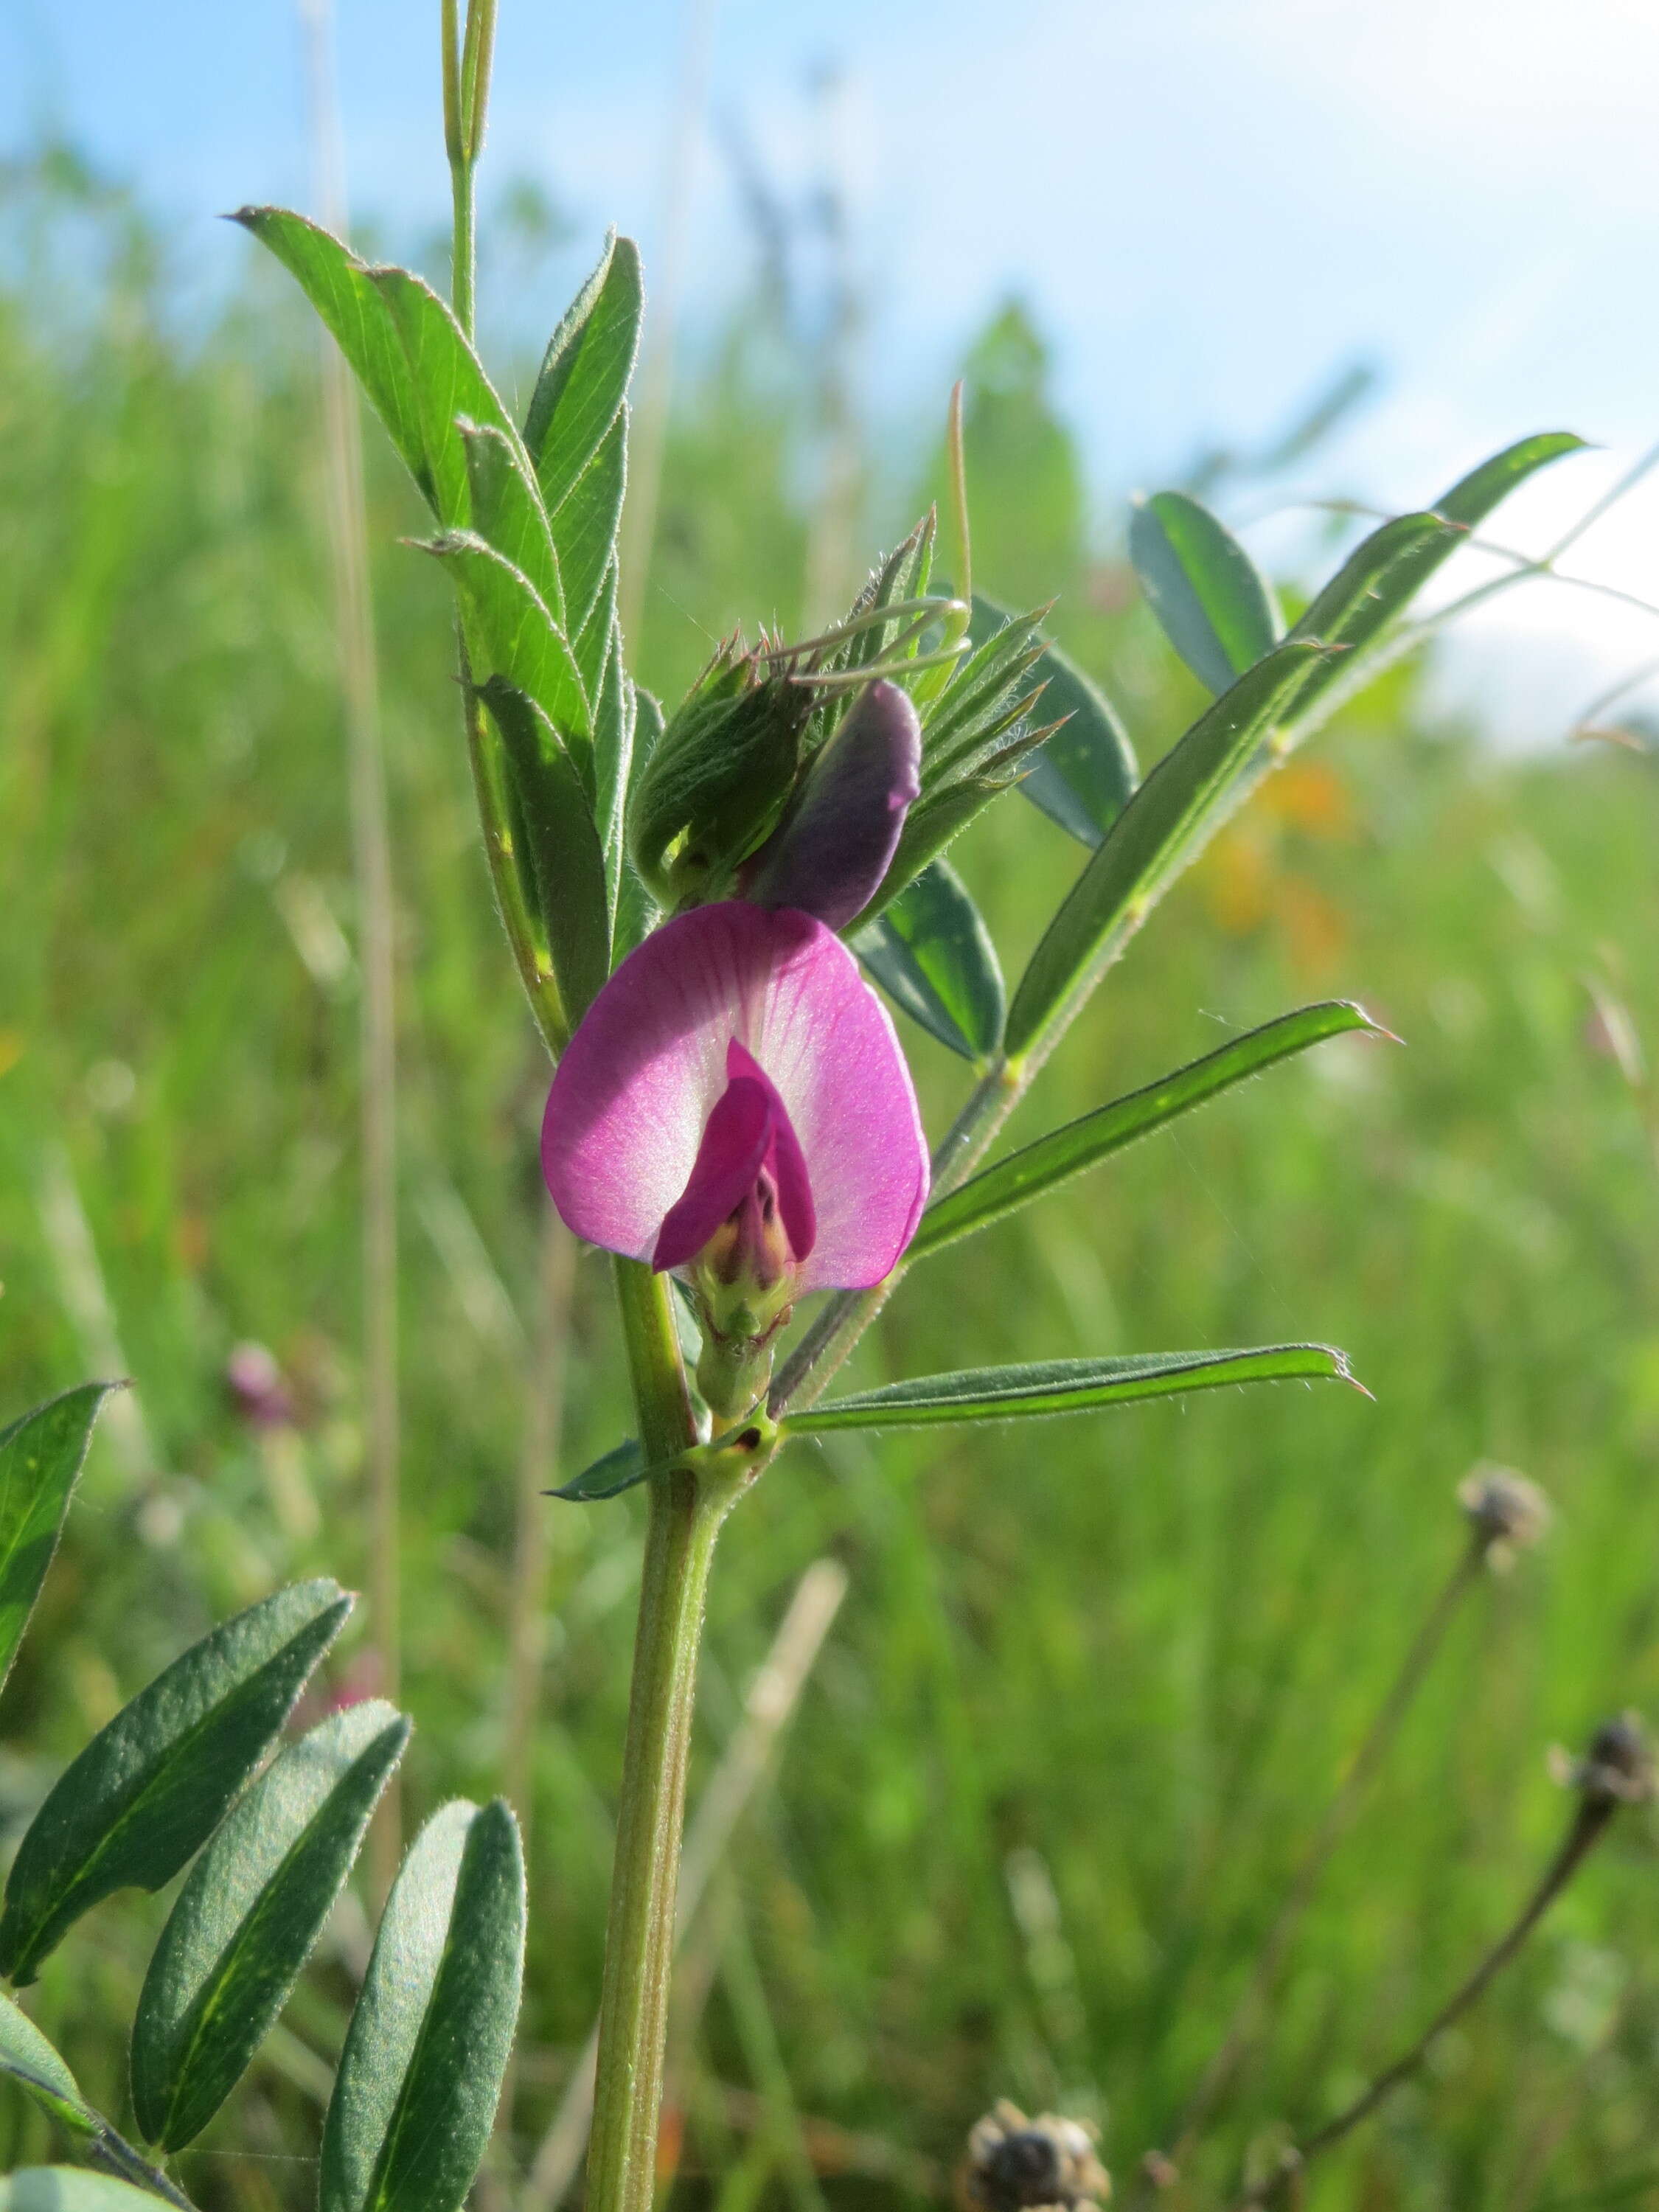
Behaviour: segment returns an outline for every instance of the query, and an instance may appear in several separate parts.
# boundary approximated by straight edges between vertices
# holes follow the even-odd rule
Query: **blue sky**
[[[940,401],[968,336],[1000,295],[1020,289],[1055,345],[1059,397],[1082,435],[1102,502],[1158,480],[1204,436],[1261,436],[1346,357],[1374,355],[1389,377],[1382,398],[1317,465],[1319,479],[1392,505],[1416,504],[1492,447],[1531,428],[1572,426],[1609,449],[1544,477],[1504,521],[1508,538],[1539,544],[1659,432],[1659,8],[1629,0],[1394,0],[1383,9],[1335,0],[842,1],[833,10],[793,0],[708,0],[714,16],[710,112],[737,114],[786,191],[810,186],[823,134],[807,82],[825,62],[845,72],[837,155],[855,206],[857,258],[872,302],[862,377],[872,417],[902,421]],[[210,268],[228,268],[239,244],[209,218],[245,200],[309,197],[302,68],[295,0],[0,0],[0,142],[15,146],[49,122],[138,184]],[[624,0],[585,10],[559,0],[503,0],[490,158],[496,175],[535,173],[594,236],[612,219],[660,248],[665,144],[684,35],[686,0]],[[413,233],[440,219],[445,195],[435,106],[435,0],[337,0],[338,64],[353,203]],[[1659,623],[1610,612],[1586,596],[1534,586],[1484,622],[1453,672],[1500,696],[1519,735],[1542,734],[1626,659],[1659,650]],[[726,167],[706,139],[684,198],[688,293],[707,298],[727,281],[738,222]],[[1659,485],[1622,507],[1577,550],[1577,568],[1659,595]]]

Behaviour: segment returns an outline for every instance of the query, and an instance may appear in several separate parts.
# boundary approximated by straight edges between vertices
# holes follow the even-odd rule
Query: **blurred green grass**
[[[1461,1540],[1450,1492],[1472,1460],[1509,1460],[1544,1482],[1560,1509],[1541,1556],[1482,1589],[1332,1870],[1271,2013],[1272,2045],[1225,2106],[1198,2166],[1194,2203],[1216,2202],[1248,2144],[1331,2109],[1414,2030],[1515,1905],[1563,1817],[1545,1748],[1578,1741],[1608,1710],[1659,1704],[1659,1179],[1643,1120],[1613,1061],[1595,1048],[1586,977],[1607,982],[1659,1038],[1651,955],[1659,780],[1608,751],[1506,763],[1431,724],[1405,668],[1348,712],[1313,761],[1273,787],[1161,913],[1054,1062],[1010,1136],[1031,1134],[1310,996],[1357,995],[1408,1041],[1340,1044],[1291,1066],[918,1273],[859,1357],[870,1377],[985,1359],[1316,1336],[1345,1346],[1376,1398],[1300,1389],[787,1456],[732,1524],[717,1573],[702,1710],[701,1771],[805,1564],[826,1550],[852,1588],[786,1746],[778,1785],[722,1879],[738,1899],[800,2111],[949,2165],[969,2122],[996,2094],[1094,2108],[1119,2173],[1161,2138],[1215,2041],[1308,1831]],[[71,177],[27,202],[0,303],[0,1408],[17,1409],[103,1365],[115,1347],[138,1385],[97,1447],[23,1661],[9,1692],[0,1806],[15,1826],[69,1750],[210,1619],[297,1572],[362,1573],[356,1317],[356,1013],[347,815],[310,331],[277,283],[252,274],[246,295],[180,336],[153,240]],[[417,522],[377,444],[370,453],[398,897],[410,1815],[497,1784],[506,1697],[501,1642],[527,1328],[544,1202],[533,1149],[544,1073],[489,908],[476,853],[441,577],[397,541]],[[1650,1832],[1627,1820],[1518,1969],[1449,2042],[1424,2081],[1315,2182],[1316,2206],[1520,2206],[1642,2201],[1621,2187],[1651,2164],[1658,1997]],[[514,2130],[527,2146],[555,2103],[597,1993],[640,1512],[553,1507],[544,1716],[536,1772],[532,1970]],[[639,665],[671,696],[737,620],[799,620],[810,523],[800,503],[809,411],[764,334],[741,325],[685,388],[671,446],[657,566]],[[1090,556],[1063,432],[1047,415],[1039,349],[1007,319],[987,337],[969,419],[982,580],[1006,598],[1063,596],[1055,619],[1154,755],[1184,723],[1192,689],[1128,602],[1121,570]],[[210,2207],[309,2202],[316,2053],[342,2027],[337,1966],[316,1976],[185,2181]],[[107,1907],[69,1942],[41,1989],[41,2008],[94,2093],[116,2106],[148,1901]],[[684,2201],[741,2172],[743,2106],[722,2095],[765,2085],[742,1978],[716,1986],[690,2080]],[[1077,849],[1010,802],[961,849],[1011,968],[1033,940]],[[612,1444],[626,1425],[606,1282],[597,1261],[579,1271],[568,1468]],[[304,1419],[297,1438],[262,1440],[223,1395],[225,1355],[240,1339],[268,1342],[283,1360]],[[890,526],[930,488],[925,454],[886,471],[871,507]],[[912,1030],[931,1127],[960,1091],[948,1057]],[[832,2201],[914,2201],[905,2182],[832,2178]],[[0,2108],[0,2151],[39,2151],[38,2123]]]

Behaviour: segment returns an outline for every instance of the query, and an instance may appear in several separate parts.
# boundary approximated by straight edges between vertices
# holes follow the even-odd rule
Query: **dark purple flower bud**
[[[921,732],[917,712],[905,691],[890,681],[872,682],[813,762],[789,814],[750,866],[743,895],[757,904],[803,910],[838,932],[856,918],[878,890],[893,859],[908,809],[920,793]]]

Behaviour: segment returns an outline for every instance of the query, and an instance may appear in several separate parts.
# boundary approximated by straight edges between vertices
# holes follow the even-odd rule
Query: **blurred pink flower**
[[[293,1397],[277,1360],[264,1345],[249,1340],[236,1345],[227,1358],[223,1372],[225,1387],[238,1412],[256,1429],[289,1426],[295,1419]]]
[[[928,1159],[912,1083],[890,1018],[833,932],[805,913],[734,901],[695,908],[655,932],[626,960],[590,1007],[559,1065],[544,1115],[541,1158],[550,1192],[566,1224],[587,1241],[665,1269],[689,1269],[785,1298],[820,1288],[862,1288],[882,1279],[912,1237],[928,1187]]]

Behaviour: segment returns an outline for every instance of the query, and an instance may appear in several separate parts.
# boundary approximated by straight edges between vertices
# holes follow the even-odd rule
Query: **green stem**
[[[586,2203],[590,2212],[649,2212],[653,2192],[687,1762],[708,1577],[718,1533],[732,1493],[703,1486],[690,1470],[677,1470],[649,1485],[649,1513],[622,1780],[602,1994]],[[696,1439],[666,1282],[638,1262],[618,1260],[616,1278],[641,1441],[650,1458],[669,1457]]]
[[[451,161],[452,196],[452,302],[458,322],[470,340],[473,335],[476,310],[476,209],[475,167],[471,157],[465,150]]]

